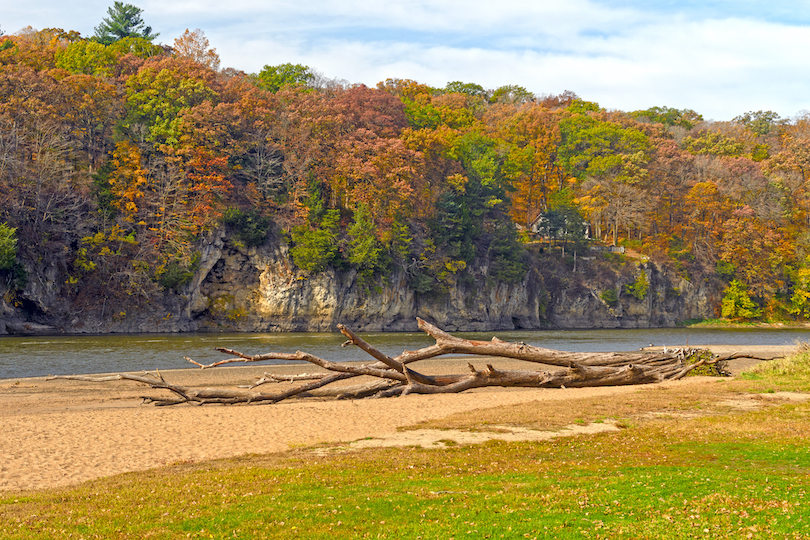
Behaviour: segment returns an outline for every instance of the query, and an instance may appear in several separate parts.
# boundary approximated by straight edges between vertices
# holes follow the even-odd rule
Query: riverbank
[[[772,330],[790,329],[801,330],[805,329],[810,330],[810,322],[791,321],[787,322],[734,321],[726,319],[706,319],[697,321],[688,321],[682,325],[684,328],[705,329],[744,329],[749,328],[753,329]]]
[[[370,400],[299,399],[266,406],[180,406],[161,408],[142,404],[141,398],[160,392],[128,381],[97,383],[37,378],[0,380],[0,422],[4,427],[4,436],[0,440],[0,491],[34,490],[65,486],[101,477],[173,464],[237,457],[246,454],[274,453],[322,443],[346,443],[362,439],[390,437],[405,427],[458,414],[498,407],[525,404],[530,407],[594,397],[623,395],[658,386],[569,389],[524,389],[488,388],[450,395],[411,395],[401,398]],[[281,374],[314,373],[320,369],[309,365],[291,365],[226,367],[209,370],[189,369],[162,371],[163,377],[179,385],[230,386],[249,384],[266,371]],[[468,360],[456,358],[419,362],[420,370],[428,374],[466,372]],[[758,357],[776,357],[789,353],[794,348],[785,346],[746,351]],[[505,369],[528,369],[525,362],[498,359],[496,366]],[[706,378],[692,378],[664,384],[678,386],[705,384]],[[740,359],[730,365],[735,374],[746,368]],[[720,355],[725,351],[714,347]]]

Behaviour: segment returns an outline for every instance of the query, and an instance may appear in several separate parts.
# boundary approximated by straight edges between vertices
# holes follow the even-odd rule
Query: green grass
[[[749,321],[735,320],[720,318],[722,319],[691,319],[683,322],[683,326],[694,328],[707,328],[730,327],[752,327],[761,326],[763,323],[759,321]]]
[[[461,538],[746,538],[749,531],[757,538],[810,538],[810,454],[800,439],[760,440],[740,434],[731,439],[716,431],[691,439],[671,439],[660,426],[633,433],[574,439],[555,444],[492,444],[438,451],[409,449],[381,450],[311,463],[293,462],[273,467],[231,463],[210,469],[126,475],[73,489],[2,499],[1,538]],[[723,422],[713,419],[715,431]]]
[[[696,319],[688,319],[679,323],[679,326],[694,328],[747,328],[751,327],[772,328],[776,327],[783,328],[808,328],[807,321],[785,320],[778,319],[768,320],[755,319],[751,320],[742,320],[721,318],[717,319],[711,319],[700,318]]]
[[[304,448],[279,456],[250,456],[236,460],[181,465],[89,482],[74,488],[0,496],[0,539],[116,538],[194,539],[353,538],[602,538],[606,539],[767,538],[810,539],[810,403],[779,403],[753,411],[735,413],[719,408],[701,417],[674,416],[640,421],[617,433],[561,439],[543,443],[491,443],[434,450],[410,448],[368,450],[324,457]],[[759,380],[716,385],[736,396],[744,386],[755,391],[779,383],[769,377],[808,378],[807,358],[798,358],[773,373],[758,374]],[[672,391],[642,393],[662,399]]]

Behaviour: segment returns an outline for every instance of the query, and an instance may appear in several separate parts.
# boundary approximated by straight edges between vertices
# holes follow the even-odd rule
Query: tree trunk
[[[82,376],[57,376],[51,378],[101,382],[115,380],[129,380],[171,392],[174,396],[166,398],[144,396],[144,401],[161,406],[188,403],[203,404],[274,403],[317,390],[338,397],[385,397],[415,393],[429,394],[462,392],[474,388],[493,387],[568,388],[643,384],[680,379],[696,368],[743,356],[735,354],[720,358],[703,349],[677,349],[660,352],[644,352],[580,353],[551,350],[520,343],[507,342],[494,338],[490,341],[467,340],[450,335],[422,319],[417,319],[419,328],[435,339],[435,344],[415,351],[405,351],[393,359],[379,351],[342,324],[337,327],[349,340],[343,345],[355,345],[377,361],[362,365],[332,362],[304,352],[249,355],[226,348],[216,349],[234,357],[206,365],[187,359],[204,370],[232,363],[260,362],[270,360],[305,361],[326,369],[329,373],[322,375],[301,375],[290,378],[267,374],[247,389],[197,388],[182,387],[166,382],[162,376],[146,373],[140,376],[124,374],[100,377]],[[507,358],[563,368],[554,370],[501,370],[488,363],[484,370],[478,370],[469,362],[469,372],[464,374],[426,375],[408,367],[412,363],[448,354],[472,355],[476,357]],[[301,385],[277,393],[254,391],[259,385],[283,382],[308,381]],[[372,382],[326,390],[319,390],[333,383],[358,376],[372,377]]]

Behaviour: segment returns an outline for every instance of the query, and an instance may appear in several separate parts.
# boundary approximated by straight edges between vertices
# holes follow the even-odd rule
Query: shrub
[[[157,275],[157,281],[163,288],[177,291],[185,285],[191,282],[199,265],[200,255],[196,253],[190,264],[186,266],[176,259],[169,261]]]
[[[625,292],[638,300],[643,300],[646,296],[649,290],[649,280],[646,271],[642,270],[634,283],[625,286]]]
[[[726,368],[726,364],[723,361],[705,364],[694,369],[689,372],[687,376],[713,376],[717,377],[730,375]],[[685,362],[691,365],[703,360],[712,360],[714,357],[713,353],[707,349],[693,351],[694,352],[686,357]]]
[[[735,266],[731,263],[725,261],[719,260],[716,265],[716,274],[722,279],[729,281],[733,279],[735,275],[736,271]]]
[[[439,282],[432,276],[423,272],[417,272],[410,278],[410,285],[416,293],[422,295],[439,292],[441,287]]]
[[[269,218],[261,215],[254,209],[246,211],[236,208],[228,208],[223,217],[223,223],[231,227],[238,239],[248,246],[258,246],[264,244],[267,238],[271,222]]]
[[[605,304],[606,304],[611,308],[615,308],[618,304],[618,295],[614,289],[608,289],[601,293],[600,297]]]

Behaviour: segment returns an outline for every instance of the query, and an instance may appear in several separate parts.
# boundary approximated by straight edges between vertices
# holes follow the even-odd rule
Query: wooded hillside
[[[509,283],[521,282],[528,271],[527,242],[550,238],[554,257],[584,254],[588,243],[623,244],[693,280],[720,277],[727,286],[720,312],[730,318],[810,318],[809,223],[810,115],[786,120],[769,111],[747,112],[728,122],[707,122],[695,111],[660,107],[636,111],[609,111],[572,93],[540,97],[517,85],[488,90],[472,83],[451,82],[441,89],[402,79],[387,79],[374,88],[326,79],[304,65],[267,66],[257,75],[219,67],[219,59],[201,31],[187,32],[170,46],[155,45],[153,36],[98,40],[60,29],[28,30],[0,37],[0,274],[8,304],[24,302],[21,293],[41,260],[56,264],[64,278],[63,293],[80,307],[107,298],[130,303],[182,288],[193,277],[199,257],[198,239],[223,226],[245,246],[261,245],[274,233],[288,242],[293,264],[310,275],[330,267],[355,268],[367,286],[401,268],[418,294],[439,294],[450,275],[461,279],[473,265],[487,265],[491,278]],[[643,295],[644,280],[639,278],[632,293]]]

